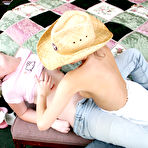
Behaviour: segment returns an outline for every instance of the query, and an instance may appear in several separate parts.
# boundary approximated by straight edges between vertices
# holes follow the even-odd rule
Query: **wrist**
[[[46,96],[45,94],[38,94],[37,99],[38,102],[43,102],[41,101],[45,100]]]
[[[45,98],[47,96],[43,93],[39,93],[38,96],[38,97]]]

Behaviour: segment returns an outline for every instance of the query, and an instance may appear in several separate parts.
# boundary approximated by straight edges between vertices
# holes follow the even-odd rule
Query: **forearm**
[[[22,115],[18,115],[18,117],[27,122],[34,123],[36,124],[37,122],[37,115],[36,111],[30,108],[28,108]],[[70,125],[67,121],[57,120],[55,120],[51,126],[52,128],[60,132],[64,133],[68,133],[70,129],[69,127]]]
[[[36,111],[31,108],[27,108],[27,107],[24,101],[23,101],[19,103],[9,104],[8,104],[11,108],[17,115],[18,117],[25,121],[33,123],[36,123]]]
[[[25,121],[32,123],[36,123],[37,122],[36,117],[36,111],[30,108],[26,110],[22,115],[18,115],[18,117]]]
[[[61,114],[65,107],[68,103],[69,99],[65,99],[65,100],[60,98],[60,97],[58,97],[59,99],[58,100],[55,96],[54,98],[50,105],[48,105],[47,109],[44,102],[43,105],[40,101],[40,104],[38,101],[37,106],[37,125],[40,131],[41,130],[46,130],[51,127],[60,114]],[[72,97],[67,97],[70,98]]]
[[[66,82],[64,81],[62,84],[61,81],[56,89],[56,92],[52,99],[51,97],[50,104],[49,103],[47,108],[46,104],[47,96],[49,97],[51,92],[52,91],[50,86],[50,82],[45,80],[46,81],[39,81],[38,79],[38,86],[37,103],[37,125],[40,131],[41,130],[46,130],[51,127],[54,122],[62,112],[66,106],[73,95],[75,93],[71,92],[73,87],[68,87]],[[50,81],[52,80],[50,79],[49,79]],[[54,88],[53,86],[52,89]],[[64,89],[64,93],[63,91]]]
[[[45,111],[46,109],[46,99],[44,98],[47,98],[43,95],[38,95],[37,98],[37,105],[36,109],[37,115],[37,123],[38,127],[40,127],[42,123],[42,119]]]

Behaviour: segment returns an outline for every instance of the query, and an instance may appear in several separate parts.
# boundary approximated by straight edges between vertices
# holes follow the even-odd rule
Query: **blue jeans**
[[[117,145],[125,147],[136,148],[147,148],[148,146],[148,126],[146,126],[138,125],[127,120],[121,117],[118,117],[114,115],[104,112],[94,103],[92,99],[84,99],[80,101],[79,101],[77,105],[75,119],[74,127],[73,129],[76,134],[82,136],[83,138],[90,139],[98,139],[88,145],[87,148],[89,148],[96,147],[100,145],[100,141],[97,140],[99,140],[103,141],[107,143],[111,143]],[[124,79],[126,79],[129,74],[130,74],[133,80],[139,83],[145,87],[147,90],[148,88],[148,64],[138,50],[134,49],[128,49],[120,55],[115,58],[120,71],[121,72]],[[113,145],[105,144],[104,142],[103,148],[105,145],[105,147],[112,148]]]
[[[132,80],[140,84],[147,89],[148,89],[148,62],[144,59],[143,55],[136,49],[132,48],[131,49],[127,49],[126,51],[119,55],[115,57],[116,63],[118,66],[120,72],[123,78],[125,79],[130,75],[132,78]]]
[[[148,127],[136,124],[128,120],[118,116],[101,111],[101,109],[96,105],[92,99],[84,99],[80,101],[79,101],[77,105],[77,109],[75,117],[75,121],[73,129],[76,134],[86,139],[96,139],[107,143],[111,143],[115,145],[132,148],[148,148]]]
[[[101,141],[95,140],[93,141],[84,148],[122,148],[124,147],[113,145],[114,144],[109,144]]]

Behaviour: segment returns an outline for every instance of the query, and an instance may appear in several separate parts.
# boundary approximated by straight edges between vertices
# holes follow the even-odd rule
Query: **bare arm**
[[[56,119],[61,113],[64,109],[74,94],[73,84],[66,81],[65,79],[60,82],[57,88],[55,95],[50,104],[47,108],[46,103],[47,96],[50,94],[51,88],[50,89],[51,82],[51,76],[50,78],[46,76],[44,77],[44,81],[39,81],[38,79],[38,86],[37,103],[37,125],[40,131],[41,130],[45,130],[51,127],[51,126]],[[72,85],[69,85],[70,84]]]
[[[18,116],[20,118],[25,121],[33,123],[36,123],[36,111],[30,108],[27,108],[26,104],[24,103],[26,102],[20,102],[22,103],[14,104],[9,104],[9,105],[12,109]]]
[[[32,123],[36,123],[36,111],[30,108],[27,108],[26,104],[23,102],[16,104],[9,104],[9,105],[12,109],[17,115],[20,118],[25,121]],[[65,121],[57,119],[52,125],[51,127],[56,130],[63,133],[68,133],[70,130],[70,125],[68,121]]]

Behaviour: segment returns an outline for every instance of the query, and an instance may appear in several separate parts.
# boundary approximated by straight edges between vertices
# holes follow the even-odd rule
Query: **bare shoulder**
[[[68,85],[70,87],[76,88],[79,92],[79,89],[81,89],[83,83],[84,77],[84,73],[85,73],[83,69],[83,67],[82,69],[81,67],[77,69],[69,72],[65,75],[64,79],[66,80],[64,80]]]

